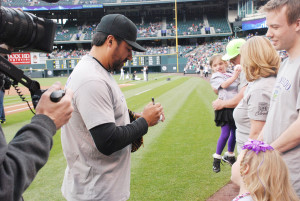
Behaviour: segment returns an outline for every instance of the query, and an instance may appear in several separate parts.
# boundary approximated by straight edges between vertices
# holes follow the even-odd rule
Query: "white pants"
[[[119,80],[123,79],[124,81],[124,73],[121,73]]]

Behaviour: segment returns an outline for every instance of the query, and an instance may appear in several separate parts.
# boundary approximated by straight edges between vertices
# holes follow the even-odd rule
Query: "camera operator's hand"
[[[156,125],[159,121],[159,120],[164,121],[165,117],[164,116],[163,108],[160,103],[153,104],[151,101],[144,109],[142,113],[142,117],[147,121],[149,127],[152,126]]]
[[[36,108],[36,114],[42,114],[46,115],[53,120],[56,126],[56,129],[58,129],[69,121],[70,118],[73,111],[72,101],[73,93],[70,89],[66,90],[66,93],[60,101],[55,103],[50,100],[50,96],[53,91],[60,90],[61,86],[60,82],[57,82],[51,86],[48,90],[43,93]]]
[[[11,52],[13,51],[13,47],[7,45],[3,43],[0,43],[0,48],[2,48]],[[0,55],[8,59],[8,54],[0,53]]]

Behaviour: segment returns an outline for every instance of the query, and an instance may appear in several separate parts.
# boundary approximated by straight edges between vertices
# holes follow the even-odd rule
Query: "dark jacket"
[[[9,144],[7,144],[3,133],[2,128],[0,128],[0,201],[17,201],[22,199],[22,194],[32,182],[37,173],[45,164],[47,162],[52,145],[52,138],[56,131],[56,127],[53,121],[49,117],[40,114],[33,117],[30,123],[21,128]]]
[[[6,91],[4,90],[9,90],[11,86],[11,84],[12,84],[10,79],[6,76],[4,74],[0,73],[0,89],[4,92]]]

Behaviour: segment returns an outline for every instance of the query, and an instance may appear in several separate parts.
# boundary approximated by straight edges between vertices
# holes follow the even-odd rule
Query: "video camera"
[[[52,52],[56,28],[56,23],[51,20],[37,17],[31,13],[21,11],[20,9],[1,7],[1,0],[0,1],[0,44],[5,44],[13,48],[18,49],[23,49],[31,51]],[[34,108],[35,108],[41,96],[45,90],[40,90],[40,85],[37,81],[33,80],[26,76],[25,76],[23,71],[19,69],[2,56],[0,56],[0,72],[4,74],[13,80],[13,85],[22,84],[29,89],[31,96]],[[65,92],[61,90],[52,93],[50,97],[53,102],[57,102],[61,99]],[[11,51],[0,47],[0,53],[5,54],[11,54]],[[43,0],[50,3],[58,2],[60,0]],[[22,97],[19,92],[20,97],[24,100]]]

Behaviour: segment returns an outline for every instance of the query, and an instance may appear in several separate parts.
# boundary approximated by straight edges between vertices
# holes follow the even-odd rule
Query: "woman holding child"
[[[235,109],[233,115],[237,129],[236,134],[237,149],[239,154],[241,152],[241,148],[248,139],[257,139],[257,138],[265,123],[269,108],[271,95],[275,82],[280,63],[280,57],[268,39],[261,36],[256,36],[247,40],[247,41],[241,48],[241,64],[244,72],[249,83],[245,92],[243,98]]]

